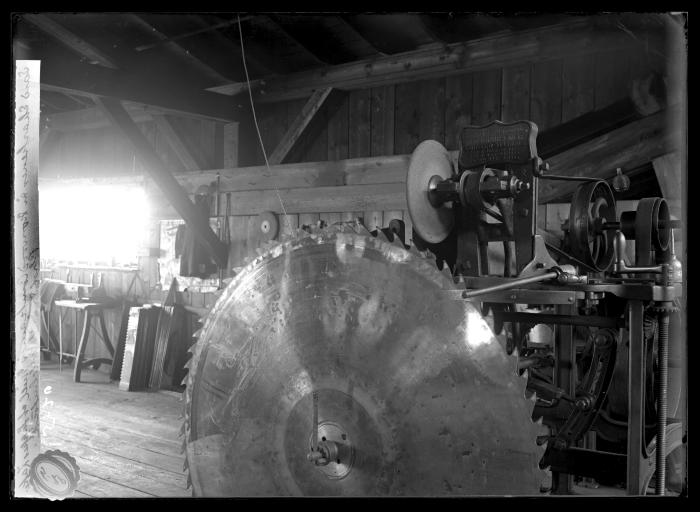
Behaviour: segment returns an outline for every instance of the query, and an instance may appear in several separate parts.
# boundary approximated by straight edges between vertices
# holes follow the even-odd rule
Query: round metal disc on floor
[[[422,239],[430,243],[438,243],[446,239],[454,225],[455,220],[453,210],[444,205],[436,207],[429,201],[429,182],[434,175],[444,179],[450,178],[453,174],[453,169],[450,154],[442,144],[433,140],[427,140],[420,143],[414,151],[411,157],[407,178],[407,204],[413,227]]]
[[[262,241],[275,240],[279,232],[279,223],[276,215],[272,212],[267,211],[259,214],[258,217],[259,225],[258,223],[260,237]]]

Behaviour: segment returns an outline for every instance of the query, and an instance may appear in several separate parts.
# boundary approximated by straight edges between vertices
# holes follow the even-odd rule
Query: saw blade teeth
[[[400,239],[398,236],[395,236],[393,243],[395,246],[403,250],[406,250],[406,246],[405,245]]]
[[[377,234],[376,238],[384,242],[390,243],[388,242],[390,242],[388,238],[381,229],[378,228],[377,230]]]
[[[543,416],[540,416],[533,422],[537,425],[541,427],[543,424]]]
[[[529,399],[533,404],[536,403],[537,399],[537,393],[533,391]]]
[[[527,381],[529,377],[529,373],[528,369],[525,369],[521,376],[519,377]]]
[[[372,236],[370,231],[363,225],[359,225],[359,226],[356,231],[358,235],[370,237]]]

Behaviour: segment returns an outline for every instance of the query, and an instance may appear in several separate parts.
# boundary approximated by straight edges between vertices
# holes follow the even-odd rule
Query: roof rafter
[[[137,24],[148,31],[162,42],[163,47],[168,49],[171,53],[187,60],[203,74],[212,80],[218,82],[226,82],[230,80],[209,65],[205,63],[194,55],[188,50],[158,30],[144,19],[137,14],[130,14],[129,17]]]
[[[130,102],[154,107],[164,112],[187,117],[194,117],[227,122],[233,121],[248,122],[251,116],[247,102],[232,101],[228,98],[205,91],[190,88],[174,83],[169,83],[162,78],[123,73],[101,67],[74,63],[47,61],[43,65],[41,80],[41,89],[89,97],[94,100],[99,97],[110,97]]]
[[[26,14],[23,18],[34,25],[47,34],[53,37],[75,52],[84,57],[91,63],[95,63],[108,68],[119,69],[119,66],[112,59],[99,49],[81,38],[44,14]]]

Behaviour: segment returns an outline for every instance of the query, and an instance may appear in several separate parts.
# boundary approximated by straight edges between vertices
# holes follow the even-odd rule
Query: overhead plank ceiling
[[[42,93],[42,110],[45,115],[81,109],[93,105],[89,94],[110,96],[137,103],[150,104],[173,112],[197,110],[184,103],[200,106],[202,115],[230,119],[244,111],[246,105],[235,105],[224,94],[233,95],[243,92],[246,79],[241,50],[241,30],[249,76],[254,86],[263,88],[265,82],[296,73],[391,56],[423,49],[442,48],[449,50],[448,45],[579,21],[581,17],[563,14],[549,15],[492,16],[481,14],[408,14],[192,13],[45,13],[15,14],[13,22],[13,48],[14,58],[42,59],[42,79],[47,85]],[[653,17],[637,16],[632,23],[651,25],[664,23]]]

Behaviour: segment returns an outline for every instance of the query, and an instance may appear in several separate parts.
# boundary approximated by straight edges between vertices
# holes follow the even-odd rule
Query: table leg
[[[62,372],[62,350],[63,346],[62,327],[64,316],[59,309],[59,372]]]
[[[107,330],[104,318],[103,311],[100,310],[98,314],[100,324],[103,337],[103,341],[113,359],[115,354],[114,348],[111,343]]]
[[[74,370],[74,382],[80,382],[80,377],[83,364],[84,352],[86,348],[89,336],[91,316],[92,316],[89,310],[85,310],[82,332],[79,346],[76,352]]]
[[[78,347],[78,334],[79,316],[79,312],[76,308],[76,310],[74,310],[74,340],[73,353],[77,355]]]

